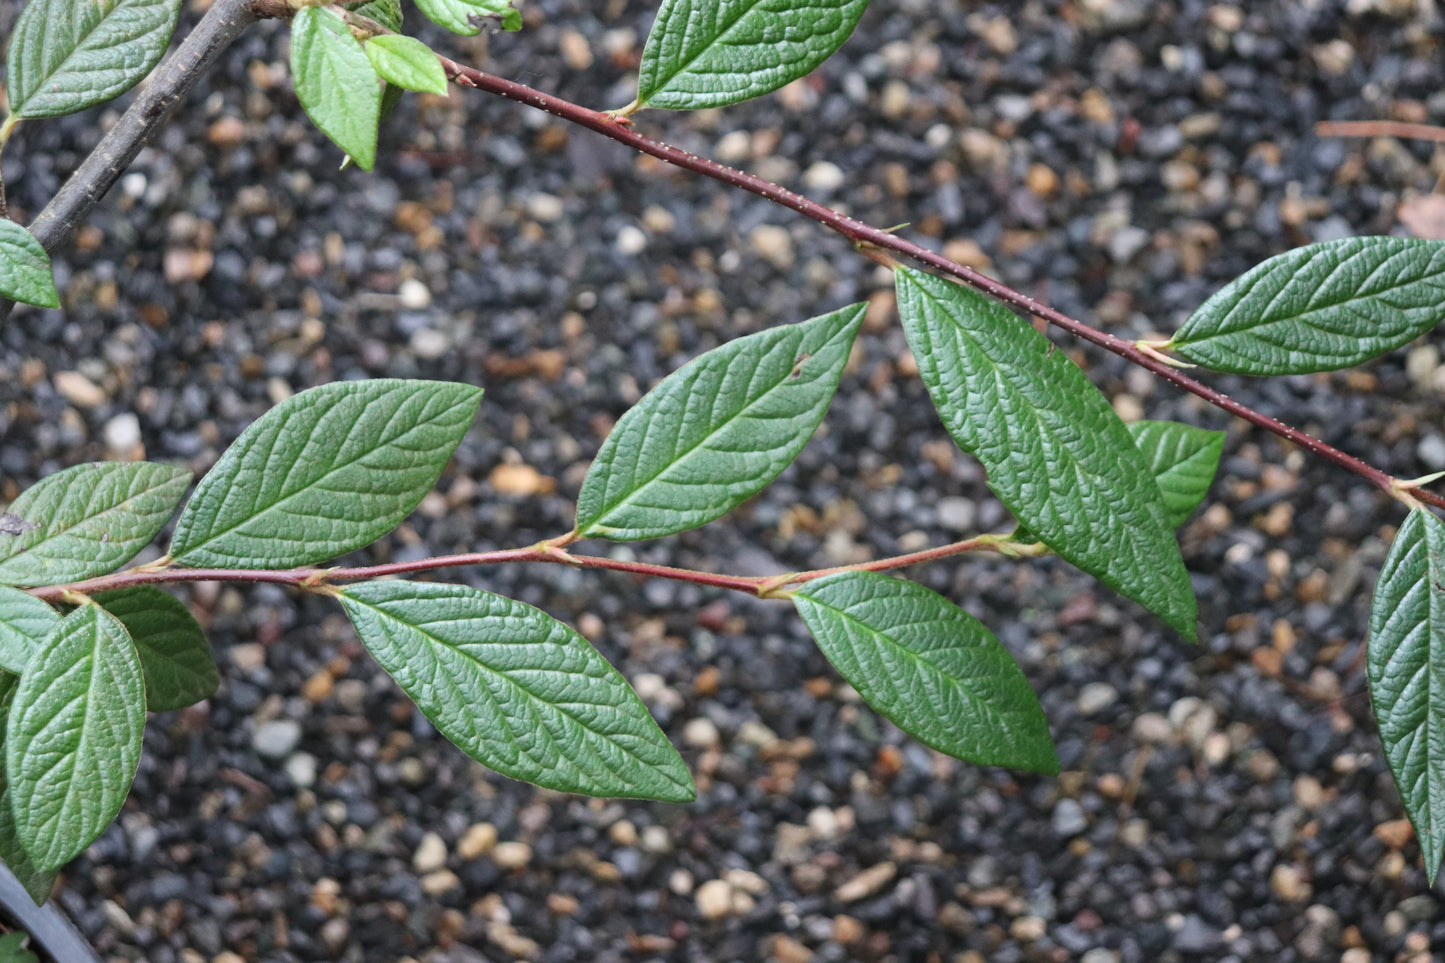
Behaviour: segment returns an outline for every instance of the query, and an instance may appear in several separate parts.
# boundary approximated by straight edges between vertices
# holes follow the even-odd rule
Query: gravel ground
[[[697,774],[699,801],[687,806],[586,800],[535,790],[488,773],[445,743],[362,650],[337,609],[272,590],[196,589],[187,598],[210,630],[225,679],[209,705],[152,718],[138,780],[120,820],[66,872],[59,900],[108,959],[153,961],[894,961],[1417,960],[1445,953],[1445,914],[1427,886],[1371,721],[1361,656],[1371,584],[1401,513],[1369,487],[1106,358],[1061,340],[1127,416],[1178,418],[1230,431],[1225,464],[1210,502],[1181,536],[1202,606],[1198,649],[1064,564],[965,559],[910,571],[993,626],[1040,692],[1066,772],[1050,779],[958,764],[923,748],[871,713],[830,669],[788,607],[682,586],[540,566],[456,575],[539,606],[579,627],[634,683]],[[660,377],[723,339],[868,299],[870,320],[823,432],[779,482],[728,520],[678,538],[611,550],[650,561],[757,574],[889,555],[1007,524],[977,465],[954,449],[928,402],[894,315],[887,276],[812,223],[651,162],[537,113],[478,94],[411,98],[385,130],[376,173],[348,170],[302,115],[289,84],[284,30],[267,23],[247,33],[56,262],[66,310],[22,310],[0,329],[0,502],[46,473],[85,459],[141,456],[206,468],[249,422],[292,391],[341,378],[418,375],[485,385],[482,414],[435,494],[393,538],[355,557],[374,561],[524,544],[565,531],[587,462],[618,415]],[[1423,142],[1319,140],[1319,119],[1445,120],[1442,22],[1427,0],[1225,4],[1099,0],[1018,5],[876,0],[853,41],[814,76],[766,99],[722,112],[640,115],[639,127],[892,226],[1120,335],[1168,331],[1222,282],[1293,244],[1361,233],[1441,230],[1429,193],[1445,168],[1445,152]],[[1445,468],[1439,334],[1355,372],[1264,381],[1210,378],[1235,395],[1405,477]],[[444,41],[461,58],[598,108],[625,104],[652,3],[534,0],[522,34]],[[34,213],[115,113],[24,125],[3,158],[12,206]]]

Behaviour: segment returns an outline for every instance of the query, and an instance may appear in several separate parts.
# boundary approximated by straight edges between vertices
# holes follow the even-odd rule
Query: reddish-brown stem
[[[277,584],[308,591],[324,591],[339,582],[360,581],[456,567],[529,562],[541,562],[624,572],[646,577],[657,577],[759,595],[771,594],[779,588],[842,571],[884,571],[979,550],[995,549],[1007,540],[1007,536],[986,535],[925,550],[854,565],[764,577],[730,576],[675,567],[567,552],[565,546],[575,540],[569,535],[527,548],[443,556],[362,567],[340,568],[305,567],[282,570],[224,569],[196,569],[177,567],[143,567],[77,582],[29,589],[31,595],[56,603],[76,594],[89,595],[118,589],[162,583],[203,582],[241,582]]]
[[[1344,137],[1349,138],[1382,136],[1445,142],[1445,127],[1416,123],[1394,121],[1373,120],[1369,121],[1324,121],[1316,124],[1315,133],[1322,137]]]
[[[486,73],[441,57],[447,75],[459,85],[486,91],[549,113],[603,135],[670,164],[755,194],[829,227],[859,246],[891,251],[928,266],[1022,312],[1038,318],[1116,354],[1218,408],[1289,441],[1369,481],[1392,496],[1398,495],[1391,475],[1292,426],[1241,403],[1143,351],[1133,343],[1087,325],[1004,284],[915,243],[842,214],[776,184],[651,138],[609,113],[592,110],[516,82]],[[1445,508],[1445,497],[1419,490],[1413,496],[1437,508]]]

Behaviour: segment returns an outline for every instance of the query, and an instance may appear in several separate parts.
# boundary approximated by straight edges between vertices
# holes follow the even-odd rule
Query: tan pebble
[[[546,902],[549,912],[559,916],[570,916],[576,913],[579,907],[579,902],[576,897],[560,893],[553,893],[548,895]]]
[[[445,864],[447,857],[447,851],[446,846],[440,835],[434,832],[429,832],[424,835],[413,856],[413,868],[419,873],[426,874],[442,868]]]
[[[1302,774],[1295,779],[1293,786],[1293,792],[1296,803],[1306,810],[1315,810],[1325,802],[1325,792],[1317,778],[1307,774]]]
[[[557,488],[555,479],[541,474],[533,467],[520,464],[502,464],[495,467],[488,477],[488,481],[499,494],[517,496],[526,496],[552,493]]]
[[[713,722],[705,717],[699,717],[689,721],[683,728],[683,741],[689,746],[696,748],[711,748],[717,746],[721,741],[719,731]]]
[[[1373,835],[1382,842],[1393,850],[1398,850],[1405,846],[1414,836],[1414,828],[1408,819],[1402,818],[1381,823],[1374,828]]]
[[[312,905],[328,916],[335,911],[337,906],[341,889],[339,882],[334,879],[323,877],[314,884],[311,899]]]
[[[517,869],[527,866],[532,856],[531,846],[522,842],[504,842],[496,845],[492,855],[493,860],[498,867],[505,869]]]
[[[541,954],[541,948],[538,943],[518,933],[508,921],[496,920],[487,925],[487,938],[515,959],[528,960],[534,959]]]
[[[1132,724],[1132,733],[1134,738],[1141,742],[1156,744],[1169,742],[1173,737],[1174,729],[1165,717],[1157,713],[1144,713],[1137,717]]]
[[[837,888],[834,897],[843,902],[853,902],[874,895],[893,879],[896,873],[896,865],[891,862],[883,862],[863,871]]]
[[[481,822],[472,825],[463,835],[456,847],[459,856],[466,860],[472,860],[490,853],[496,845],[498,837],[498,831],[492,823]]]
[[[699,913],[705,920],[718,920],[728,915],[732,907],[732,888],[724,880],[709,880],[697,888],[695,902]]]
[[[607,829],[609,837],[615,845],[630,847],[636,845],[638,841],[638,833],[634,824],[627,820],[620,820]]]
[[[184,248],[172,248],[167,250],[163,258],[163,272],[167,282],[173,284],[191,281],[199,281],[208,275],[213,265],[213,254],[209,251]]]
[[[866,932],[864,925],[860,920],[845,914],[840,914],[833,919],[833,940],[846,945],[852,944],[860,940]]]
[[[786,228],[777,225],[763,224],[753,230],[750,239],[754,251],[779,270],[787,270],[793,266],[795,254],[791,236]]]
[[[1298,867],[1288,864],[1279,864],[1274,867],[1269,880],[1271,891],[1281,899],[1287,902],[1300,902],[1308,899],[1311,894],[1311,886],[1305,879],[1302,872]]]
[[[778,935],[772,942],[770,959],[779,963],[810,963],[814,958],[813,952],[805,945],[786,936]]]
[[[1051,197],[1058,192],[1059,184],[1059,177],[1052,169],[1046,165],[1037,162],[1030,165],[1026,175],[1026,184],[1030,191],[1041,197]]]
[[[221,118],[210,125],[207,130],[207,140],[213,145],[224,148],[234,147],[242,143],[245,138],[245,127],[242,121],[238,118],[229,115]]]
[[[265,647],[257,643],[241,643],[230,647],[229,656],[232,663],[235,667],[243,672],[255,670],[265,665],[266,658]]]
[[[1010,934],[1014,939],[1027,943],[1033,943],[1043,938],[1047,931],[1047,925],[1045,920],[1036,916],[1024,916],[1014,920],[1010,927]]]
[[[726,872],[724,879],[736,890],[753,895],[760,895],[768,891],[769,885],[761,876],[751,871],[739,869],[731,869]]]
[[[422,890],[429,895],[438,896],[461,886],[459,877],[449,870],[443,869],[425,875],[421,878],[420,883]]]
[[[303,686],[303,696],[314,705],[324,702],[330,695],[334,686],[334,678],[328,670],[322,669],[311,676]]]
[[[593,64],[593,55],[588,42],[584,36],[577,30],[569,27],[563,30],[559,38],[559,48],[565,63],[570,69],[578,71],[585,70]]]
[[[56,372],[52,379],[56,391],[71,404],[81,408],[92,408],[104,403],[107,398],[105,391],[89,379],[77,372],[69,371]]]

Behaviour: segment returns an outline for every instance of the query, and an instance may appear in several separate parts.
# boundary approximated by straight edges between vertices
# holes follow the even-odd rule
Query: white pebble
[[[634,225],[626,225],[619,230],[615,243],[618,252],[626,256],[634,256],[640,253],[646,248],[647,238],[643,231]]]
[[[408,279],[401,284],[398,290],[398,294],[402,307],[409,310],[421,310],[427,308],[431,303],[431,295],[429,289],[420,281],[416,279]]]
[[[125,412],[110,419],[103,428],[104,441],[107,448],[113,455],[125,455],[141,443],[141,431],[138,417],[133,413]]]
[[[424,835],[413,856],[413,867],[419,874],[427,874],[442,869],[445,865],[447,857],[447,851],[445,843],[437,833],[429,832]]]

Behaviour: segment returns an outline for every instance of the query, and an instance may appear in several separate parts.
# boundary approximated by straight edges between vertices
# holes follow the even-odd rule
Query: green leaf
[[[424,381],[382,379],[328,384],[296,394],[265,414],[248,428],[201,481],[178,521],[171,549],[175,562],[194,567],[284,568],[323,561],[364,546],[395,528],[430,490],[476,415],[482,391],[469,385]]]
[[[0,936],[0,963],[38,963],[38,957],[29,951],[29,935],[22,931],[13,931]]]
[[[107,462],[77,465],[45,477],[20,495],[9,508],[9,516],[19,519],[19,535],[0,534],[0,585],[37,586],[80,580],[112,571],[132,558],[153,539],[177,507],[192,476],[185,468],[160,464]]]
[[[695,798],[695,787],[685,765],[621,675],[577,632],[528,605],[461,585],[378,581],[343,587],[340,598],[363,643],[445,737],[481,763],[505,775],[559,791],[687,802]]]
[[[15,694],[7,722],[5,747],[13,813],[19,839],[39,870],[55,870],[90,844],[118,814],[137,769],[145,720],[145,694],[141,663],[123,625],[96,605],[85,604],[64,618],[31,660]]]
[[[1109,403],[1082,372],[1033,328],[1004,307],[959,285],[905,267],[895,271],[900,315],[922,377],[948,431],[962,448],[978,457],[986,469],[990,487],[1026,529],[1067,560],[1151,610],[1191,641],[1196,637],[1196,602],[1165,509],[1147,462]]]
[[[321,7],[307,6],[298,11],[293,20],[291,62],[296,91],[302,105],[315,124],[365,171],[371,171],[374,165],[380,116],[381,93],[380,78],[359,42],[339,15]]]
[[[1431,887],[1435,884],[1445,846],[1445,523],[1424,509],[1414,509],[1400,528],[1382,569],[1372,603],[1367,659],[1372,701],[1388,763],[1417,836]]]
[[[147,710],[155,712],[184,708],[211,697],[219,686],[219,672],[202,629],[181,601],[161,589],[151,586],[139,586],[98,594],[94,600],[123,624],[137,650],[144,673]]]
[[[1136,445],[1143,454],[1162,496],[1167,525],[1172,529],[1184,524],[1203,500],[1214,478],[1223,449],[1225,433],[1168,421],[1141,421],[1126,425]]]
[[[153,69],[168,45],[178,17],[180,0],[29,0],[16,22],[8,52],[7,83],[12,115],[19,117],[47,117],[72,113],[109,100],[131,88]]]
[[[1261,263],[1213,295],[1183,325],[1169,344],[1188,361],[1219,371],[1258,375],[1300,374],[1352,367],[1411,341],[1445,318],[1445,242],[1392,237],[1352,237],[1300,247]]]
[[[35,865],[20,843],[16,830],[8,781],[3,766],[0,766],[0,859],[16,877],[36,905],[41,905],[50,897],[57,875],[55,871],[41,872]],[[3,740],[4,720],[8,715],[14,694],[19,684],[19,676],[4,671],[0,676],[0,760],[3,760]]]
[[[26,228],[11,220],[0,218],[0,296],[16,301],[52,308],[59,307],[59,298],[48,255],[40,243]]]
[[[29,594],[13,588],[0,586],[0,668],[17,675],[23,673],[31,655],[59,621],[59,616],[49,605]]]
[[[417,0],[417,7],[432,21],[450,31],[462,35],[474,35],[480,32],[480,23],[490,19],[499,21],[503,29],[510,32],[520,30],[522,25],[520,12],[512,7],[512,0]]]
[[[413,38],[395,34],[375,36],[365,44],[365,51],[381,78],[399,87],[412,91],[446,94],[448,89],[447,77],[435,53],[424,44]]]
[[[866,308],[859,304],[794,325],[782,326],[737,339],[705,353],[665,379],[620,419],[598,453],[579,494],[577,528],[582,536],[629,540],[663,536],[692,529],[719,517],[764,488],[796,457],[815,432],[835,392]]]
[[[827,658],[872,707],[919,740],[951,756],[984,765],[994,765],[1055,774],[1060,769],[1043,712],[1019,665],[986,627],[940,595],[920,585],[871,572],[847,571],[806,582],[792,593],[794,603]]]
[[[371,0],[355,7],[354,12],[359,15],[373,20],[390,30],[399,34],[403,27],[403,10],[400,0]]]
[[[763,95],[808,74],[834,53],[851,34],[867,6],[867,0],[664,0],[645,46],[640,67],[637,106],[677,109],[720,107]]]

